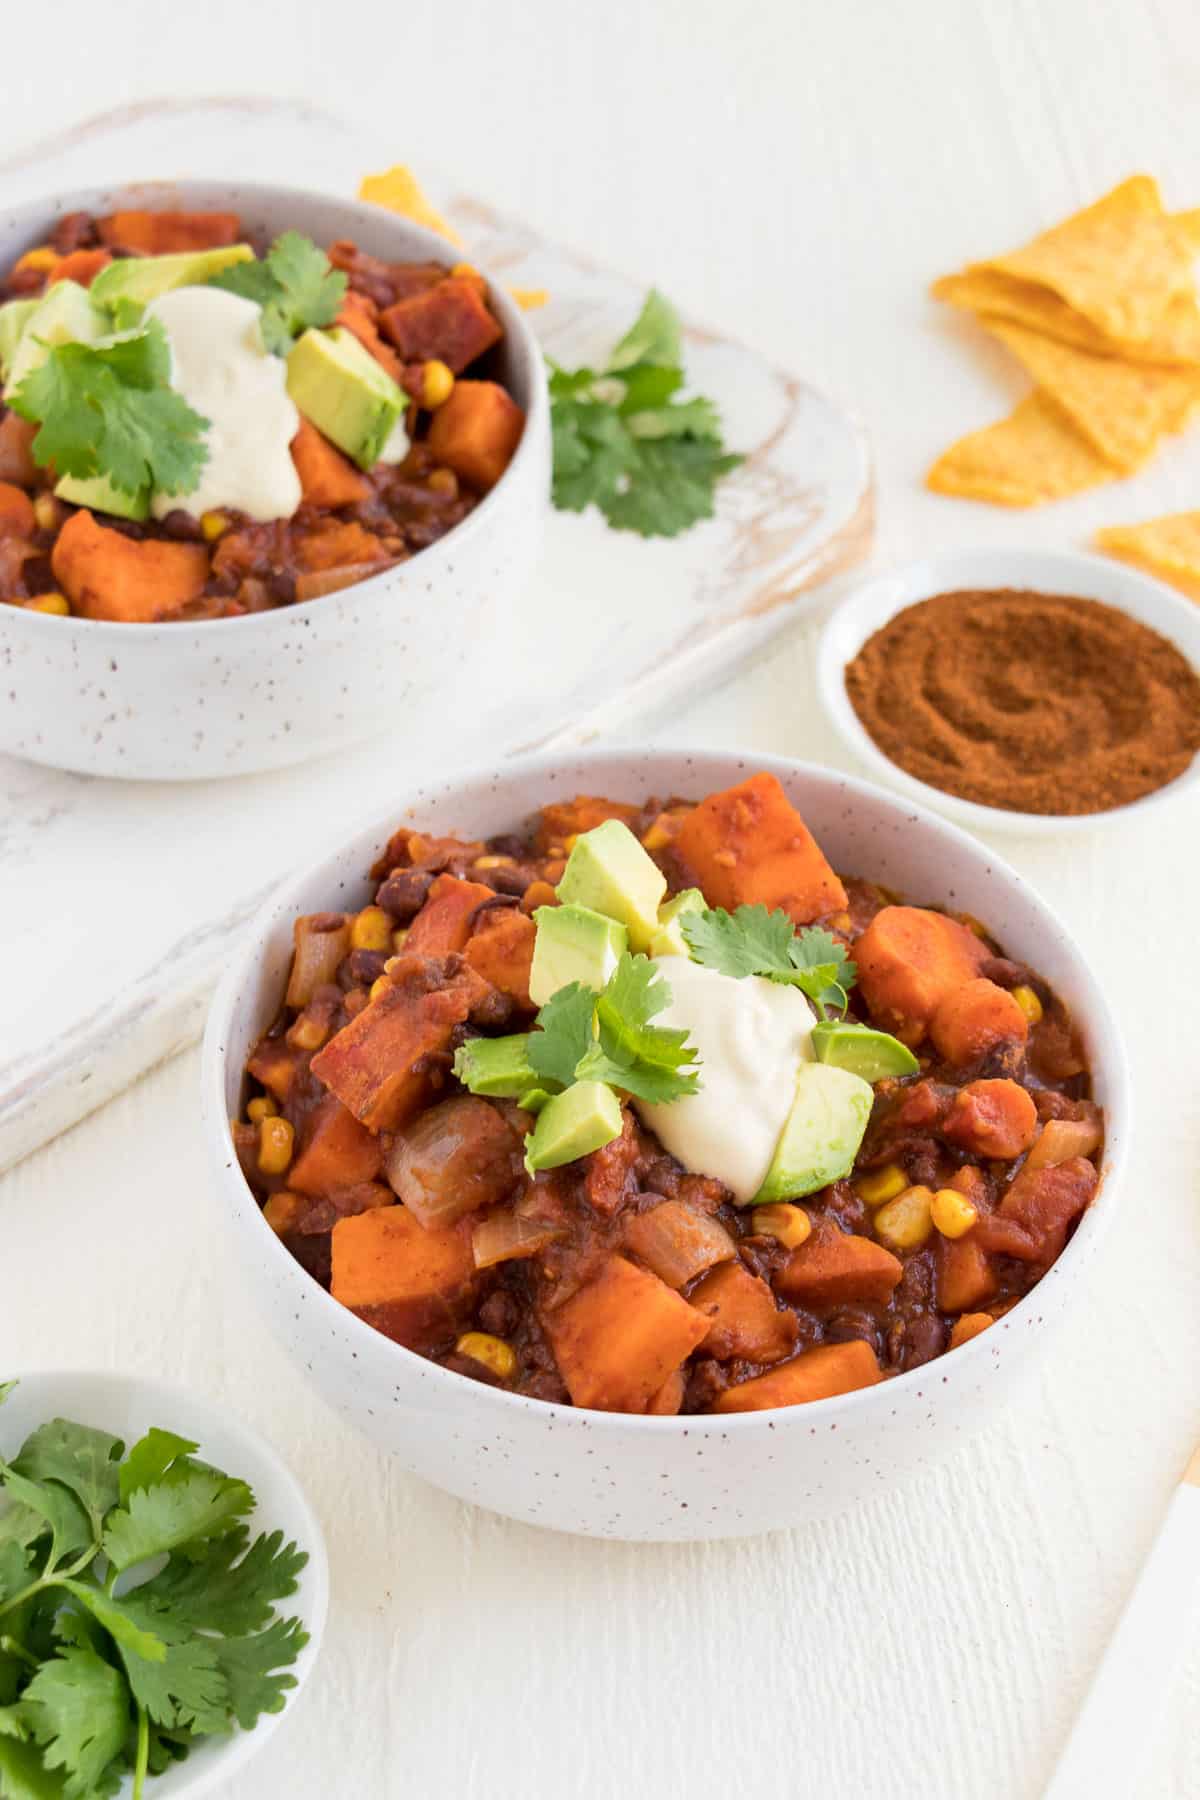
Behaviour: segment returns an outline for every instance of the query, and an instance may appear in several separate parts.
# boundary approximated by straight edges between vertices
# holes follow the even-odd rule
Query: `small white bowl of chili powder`
[[[983,549],[940,554],[862,584],[835,613],[823,633],[818,662],[819,688],[832,722],[847,746],[878,776],[971,828],[1041,834],[1095,827],[1180,794],[1200,778],[1200,608],[1150,578],[1098,557],[1067,551]]]

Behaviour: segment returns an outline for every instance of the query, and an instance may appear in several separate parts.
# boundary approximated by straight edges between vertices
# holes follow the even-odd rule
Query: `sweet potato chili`
[[[482,842],[399,828],[371,872],[378,885],[371,905],[296,919],[294,960],[277,1018],[249,1056],[246,1106],[232,1128],[237,1155],[269,1226],[315,1280],[384,1335],[453,1371],[542,1401],[665,1415],[769,1408],[842,1393],[921,1366],[990,1327],[1046,1274],[1096,1191],[1103,1125],[1078,1037],[1064,1005],[1036,971],[1007,956],[981,921],[918,905],[831,867],[774,776],[761,774],[703,800],[632,803],[585,796],[544,806],[529,828]],[[756,1083],[775,1110],[757,1165],[744,1159],[761,1119],[724,1101]],[[751,1022],[748,1069],[721,1063],[735,1032],[709,1029],[720,1017]],[[766,1065],[797,1023],[795,1061]]]
[[[232,213],[122,211],[102,218],[76,212],[61,219],[47,241],[26,251],[0,281],[0,365],[5,382],[0,418],[0,600],[46,612],[129,622],[229,618],[319,597],[402,563],[459,524],[504,473],[522,433],[523,412],[494,375],[503,332],[482,277],[468,264],[389,263],[343,240],[321,249],[294,232],[270,245]],[[122,333],[146,329],[159,307],[222,288],[215,301],[237,323],[235,294],[264,307],[258,358],[270,364],[288,425],[278,446],[292,492],[284,504],[189,506],[189,492],[159,474],[186,439],[174,421],[213,424],[191,397],[164,432],[159,462],[118,492],[107,477],[130,463],[89,459],[92,446],[111,449],[121,421],[112,399],[122,379],[145,394],[178,385],[178,355],[168,376],[156,375],[149,335],[143,369],[117,368]],[[35,384],[48,356],[62,364],[57,388]],[[84,479],[63,479],[62,458],[77,454]],[[216,427],[196,459],[217,465]],[[389,442],[370,430],[382,420],[397,426]]]

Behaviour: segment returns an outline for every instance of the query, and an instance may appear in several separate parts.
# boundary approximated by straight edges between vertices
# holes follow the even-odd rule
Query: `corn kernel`
[[[375,1001],[392,985],[386,974],[378,977],[371,987],[370,992],[370,1000]]]
[[[908,1184],[906,1175],[897,1164],[889,1164],[878,1170],[860,1177],[855,1183],[855,1189],[860,1198],[869,1205],[878,1206],[902,1193]]]
[[[30,270],[38,272],[48,273],[54,269],[62,258],[50,245],[41,245],[30,250],[21,256],[15,266],[17,270]]]
[[[350,941],[353,949],[382,952],[391,950],[392,921],[390,916],[379,906],[368,906],[360,911],[351,922]]]
[[[269,1198],[263,1208],[263,1215],[270,1228],[281,1237],[295,1226],[306,1209],[308,1204],[302,1196],[284,1188]]]
[[[271,1095],[263,1095],[250,1100],[246,1108],[247,1118],[251,1121],[257,1123],[264,1119],[278,1114],[278,1104]]]
[[[423,364],[421,382],[421,404],[428,409],[435,409],[443,405],[449,398],[455,386],[455,377],[450,368],[442,360],[430,359]]]
[[[437,467],[433,469],[427,478],[426,485],[432,491],[456,499],[459,489],[457,476],[454,471],[448,468]]]
[[[472,866],[477,870],[483,871],[515,866],[515,860],[512,856],[504,855],[485,855],[476,859]]]
[[[543,905],[552,906],[557,904],[557,896],[554,887],[545,880],[537,880],[530,884],[522,898],[520,905],[523,913],[531,914]]]
[[[287,1042],[292,1046],[303,1051],[314,1052],[322,1047],[329,1034],[329,1024],[307,1012],[302,1012],[286,1033]]]
[[[54,592],[40,595],[24,603],[24,609],[57,616],[70,616],[71,610],[69,602],[62,593]]]
[[[772,1237],[789,1249],[799,1248],[810,1236],[812,1228],[810,1216],[801,1207],[791,1204],[762,1205],[753,1209],[753,1228],[755,1233]]]
[[[491,1334],[479,1332],[468,1332],[458,1339],[455,1348],[458,1353],[480,1363],[500,1379],[510,1381],[516,1370],[517,1360],[515,1352],[507,1342]]]
[[[44,531],[52,531],[57,528],[60,518],[60,504],[52,493],[41,492],[34,498],[33,505],[35,521],[38,528]]]
[[[392,932],[391,943],[391,948],[394,954],[403,952],[405,942],[409,934],[409,927],[399,927]]]
[[[214,542],[224,535],[229,528],[230,522],[225,514],[217,510],[210,510],[201,515],[200,522],[202,534],[207,541]]]
[[[923,1186],[911,1186],[881,1208],[875,1216],[875,1228],[878,1235],[892,1248],[898,1250],[918,1249],[928,1238],[932,1230],[931,1206],[933,1198],[931,1190]]]
[[[450,273],[453,278],[472,279],[482,282],[483,278],[477,268],[468,262],[462,261],[452,266]]]
[[[643,836],[641,841],[645,849],[651,852],[663,849],[673,841],[677,828],[677,823],[668,812],[661,812],[652,823]]]
[[[978,1210],[959,1190],[951,1188],[941,1188],[934,1193],[931,1204],[931,1216],[933,1225],[945,1238],[956,1239],[962,1237],[978,1222]]]
[[[1043,1006],[1036,992],[1028,985],[1019,985],[1011,990],[1013,998],[1021,1009],[1030,1025],[1036,1025],[1043,1017]]]
[[[288,1120],[278,1116],[270,1116],[261,1120],[259,1126],[259,1141],[258,1166],[263,1173],[270,1175],[282,1174],[288,1167],[292,1158],[294,1146],[294,1128]]]

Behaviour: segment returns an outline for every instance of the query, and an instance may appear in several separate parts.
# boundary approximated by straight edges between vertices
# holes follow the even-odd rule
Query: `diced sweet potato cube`
[[[988,979],[979,977],[954,988],[941,999],[930,1021],[929,1034],[939,1054],[949,1063],[961,1067],[975,1061],[989,1052],[1010,1045],[1024,1045],[1028,1036],[1028,1020],[1011,993]]]
[[[290,447],[292,458],[300,478],[304,501],[310,505],[332,508],[354,505],[366,499],[371,491],[370,484],[364,475],[326,439],[309,420],[303,419]]]
[[[936,1294],[938,1307],[945,1313],[959,1313],[978,1308],[996,1293],[997,1281],[990,1260],[978,1239],[979,1226],[963,1237],[955,1240],[938,1237],[936,1244]]]
[[[247,1062],[247,1071],[281,1103],[286,1102],[297,1070],[303,1061],[303,1053],[289,1044],[282,1036],[261,1039]]]
[[[203,592],[209,573],[209,554],[205,545],[154,539],[135,541],[116,530],[100,526],[86,508],[73,515],[61,529],[50,558],[55,579],[77,614],[87,618],[149,623],[169,617]]]
[[[819,1220],[805,1243],[791,1252],[775,1279],[778,1290],[786,1299],[817,1309],[832,1309],[854,1304],[885,1304],[903,1274],[902,1263],[882,1245],[864,1236],[844,1233],[829,1220]]]
[[[305,1194],[327,1194],[341,1188],[374,1181],[382,1165],[382,1150],[378,1139],[361,1124],[335,1096],[327,1095],[306,1121],[299,1151],[288,1173],[289,1186]]]
[[[888,906],[880,911],[854,943],[853,954],[858,970],[858,983],[873,1020],[911,1046],[921,1042],[939,1005],[950,992],[976,978],[990,951],[967,927],[933,910],[906,906]]]
[[[295,546],[297,560],[302,569],[310,573],[342,568],[382,564],[391,560],[380,539],[357,521],[344,521],[325,518],[314,527],[305,528],[298,536]]]
[[[457,375],[503,337],[502,329],[475,283],[453,276],[393,304],[380,315],[380,326],[406,361],[441,360]]]
[[[707,1355],[725,1361],[740,1357],[758,1363],[773,1363],[789,1355],[796,1345],[798,1330],[795,1314],[779,1309],[768,1282],[752,1274],[739,1259],[713,1268],[689,1293],[689,1304],[712,1322],[701,1346]]]
[[[463,966],[456,975],[439,980],[436,960],[412,956],[393,969],[391,983],[313,1057],[311,1072],[343,1102],[359,1121],[374,1131],[396,1130],[427,1102],[434,1090],[434,1073],[449,1067],[452,1033],[489,990],[473,970]]]
[[[788,1406],[835,1396],[878,1383],[882,1375],[873,1349],[860,1338],[848,1342],[819,1346],[774,1369],[724,1390],[710,1410],[719,1414]]]
[[[447,1342],[472,1308],[477,1279],[471,1250],[469,1222],[426,1232],[406,1208],[396,1205],[372,1209],[335,1223],[332,1235],[332,1293],[334,1298],[385,1335],[412,1349],[430,1351]]]
[[[641,809],[635,806],[597,796],[578,795],[569,801],[546,804],[540,810],[535,840],[537,850],[543,854],[566,847],[569,840],[611,819],[630,825],[640,817]]]
[[[964,1314],[955,1322],[951,1332],[949,1346],[951,1350],[959,1347],[980,1334],[994,1323],[992,1315],[985,1312],[974,1312]]]
[[[683,1369],[679,1368],[669,1377],[657,1394],[653,1396],[646,1409],[648,1414],[659,1416],[673,1416],[678,1414],[683,1402],[686,1384]]]
[[[35,529],[35,517],[32,500],[21,488],[7,482],[0,482],[0,536],[8,536],[25,539],[31,538]]]
[[[37,480],[39,471],[32,454],[32,444],[40,428],[36,422],[26,421],[14,412],[8,412],[0,420],[0,480],[22,486],[32,486]]]
[[[656,1276],[617,1255],[606,1260],[599,1275],[542,1320],[574,1405],[602,1410],[643,1412],[708,1331],[709,1322]]]
[[[737,786],[708,796],[684,818],[675,839],[675,850],[692,873],[711,906],[732,910],[743,904],[763,904],[769,909],[781,908],[799,925],[846,908],[846,891],[776,778],[762,771]]]
[[[981,1221],[971,1234],[990,1250],[1026,1261],[1049,1265],[1063,1250],[1070,1224],[1085,1210],[1096,1190],[1099,1177],[1093,1162],[1077,1157],[1055,1165],[1033,1168],[1023,1167],[1013,1179],[996,1213]]]
[[[88,287],[103,268],[113,261],[110,251],[103,249],[78,249],[64,256],[49,274],[47,285],[51,286],[63,280],[70,280],[83,287]]]
[[[488,492],[501,479],[519,443],[524,426],[524,412],[501,385],[488,381],[458,381],[448,400],[433,413],[427,442],[431,455],[480,492]]]
[[[532,1004],[528,987],[536,932],[534,920],[516,908],[502,909],[490,908],[479,915],[475,928],[463,951],[466,961],[484,979],[500,991],[510,996],[522,1009],[531,1010]]]
[[[1076,1157],[1091,1157],[1100,1146],[1102,1139],[1102,1127],[1097,1108],[1095,1115],[1079,1119],[1050,1119],[1043,1127],[1032,1147],[1024,1166],[1025,1170],[1057,1165]]]
[[[946,1140],[975,1155],[988,1159],[1010,1160],[1022,1154],[1033,1142],[1037,1127],[1037,1114],[1034,1100],[1027,1090],[1008,1078],[974,1081],[958,1091],[941,1129]]]
[[[441,874],[434,881],[424,904],[413,920],[404,946],[406,954],[443,955],[463,951],[468,941],[480,906],[495,899],[494,890],[483,884],[459,878],[449,874]]]
[[[398,384],[402,380],[403,366],[400,359],[392,348],[383,342],[378,329],[378,308],[368,295],[348,287],[335,323],[353,334]]]
[[[150,256],[227,246],[239,241],[242,223],[237,213],[223,212],[123,210],[99,219],[97,223],[99,234],[104,244],[143,256]]]

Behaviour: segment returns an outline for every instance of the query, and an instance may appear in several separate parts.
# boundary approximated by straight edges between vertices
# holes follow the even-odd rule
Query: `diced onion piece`
[[[419,1116],[396,1137],[386,1157],[385,1172],[393,1189],[425,1229],[447,1226],[469,1213],[507,1198],[519,1179],[520,1145],[516,1134],[497,1109],[478,1097],[458,1096],[440,1103]]]
[[[286,996],[287,1006],[299,1011],[310,1003],[317,987],[335,981],[338,968],[351,947],[349,922],[340,914],[326,913],[303,916],[296,920],[294,928],[295,953]]]
[[[534,1256],[550,1243],[564,1235],[563,1228],[545,1220],[521,1216],[504,1208],[480,1221],[474,1228],[472,1242],[476,1269],[483,1269],[504,1261]]]
[[[680,1201],[666,1200],[650,1210],[630,1217],[625,1225],[625,1241],[641,1261],[671,1287],[678,1289],[709,1268],[734,1256],[736,1248],[732,1238],[720,1223]]]
[[[336,592],[381,573],[393,566],[394,562],[377,561],[358,565],[352,564],[299,574],[296,578],[295,588],[297,601],[305,601],[321,597]]]
[[[1102,1132],[1096,1119],[1073,1120],[1051,1119],[1046,1123],[1031,1149],[1024,1165],[1028,1169],[1056,1166],[1075,1157],[1088,1157],[1100,1146]]]

